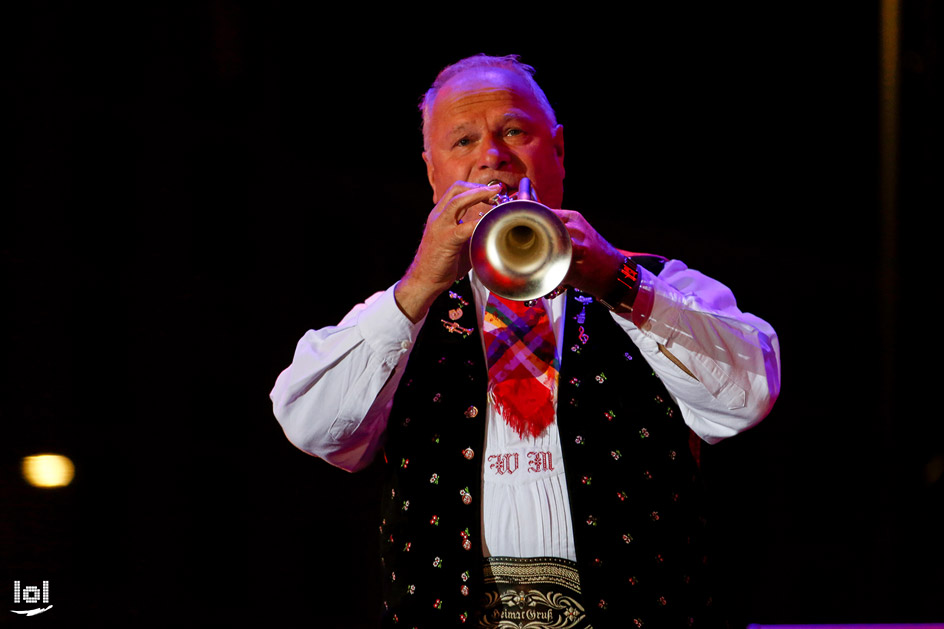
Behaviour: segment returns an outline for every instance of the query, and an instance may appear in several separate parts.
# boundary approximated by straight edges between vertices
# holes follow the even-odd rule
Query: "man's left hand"
[[[596,231],[579,212],[567,210],[554,210],[555,214],[562,220],[571,237],[573,246],[573,257],[570,269],[563,283],[599,298],[605,296],[612,288],[616,275],[625,255],[615,248]]]

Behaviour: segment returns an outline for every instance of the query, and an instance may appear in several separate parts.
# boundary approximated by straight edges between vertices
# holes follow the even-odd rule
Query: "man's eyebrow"
[[[464,134],[473,131],[477,131],[478,127],[474,123],[466,122],[460,122],[447,131],[447,137],[451,137]],[[520,121],[529,122],[533,122],[533,117],[524,112],[516,111],[511,111],[501,115],[503,124]]]
[[[502,118],[504,122],[508,122],[521,121],[530,122],[534,120],[533,116],[531,116],[524,112],[518,111],[513,111],[503,114]]]
[[[449,136],[466,133],[468,129],[472,126],[468,123],[458,123],[447,132]]]

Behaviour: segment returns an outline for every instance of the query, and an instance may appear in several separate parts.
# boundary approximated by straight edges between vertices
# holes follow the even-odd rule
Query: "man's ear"
[[[434,166],[428,152],[424,150],[422,157],[426,165],[428,180],[433,192],[433,204],[438,203],[438,201],[435,189],[434,178]]]
[[[564,169],[563,163],[564,157],[564,130],[563,125],[559,124],[551,132],[553,145],[563,174]]]

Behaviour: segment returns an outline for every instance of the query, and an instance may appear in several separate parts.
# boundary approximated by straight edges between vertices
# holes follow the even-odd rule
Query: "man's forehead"
[[[470,69],[453,77],[442,86],[436,96],[433,107],[433,118],[443,115],[460,115],[480,105],[487,105],[491,103],[507,102],[510,108],[508,113],[528,114],[541,113],[541,108],[526,80],[514,72],[499,68]]]

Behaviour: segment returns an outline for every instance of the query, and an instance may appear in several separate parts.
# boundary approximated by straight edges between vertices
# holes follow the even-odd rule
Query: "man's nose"
[[[501,140],[494,138],[490,138],[482,143],[480,156],[479,160],[480,164],[479,168],[483,170],[485,169],[500,170],[506,167],[510,162],[510,154],[507,148]]]

